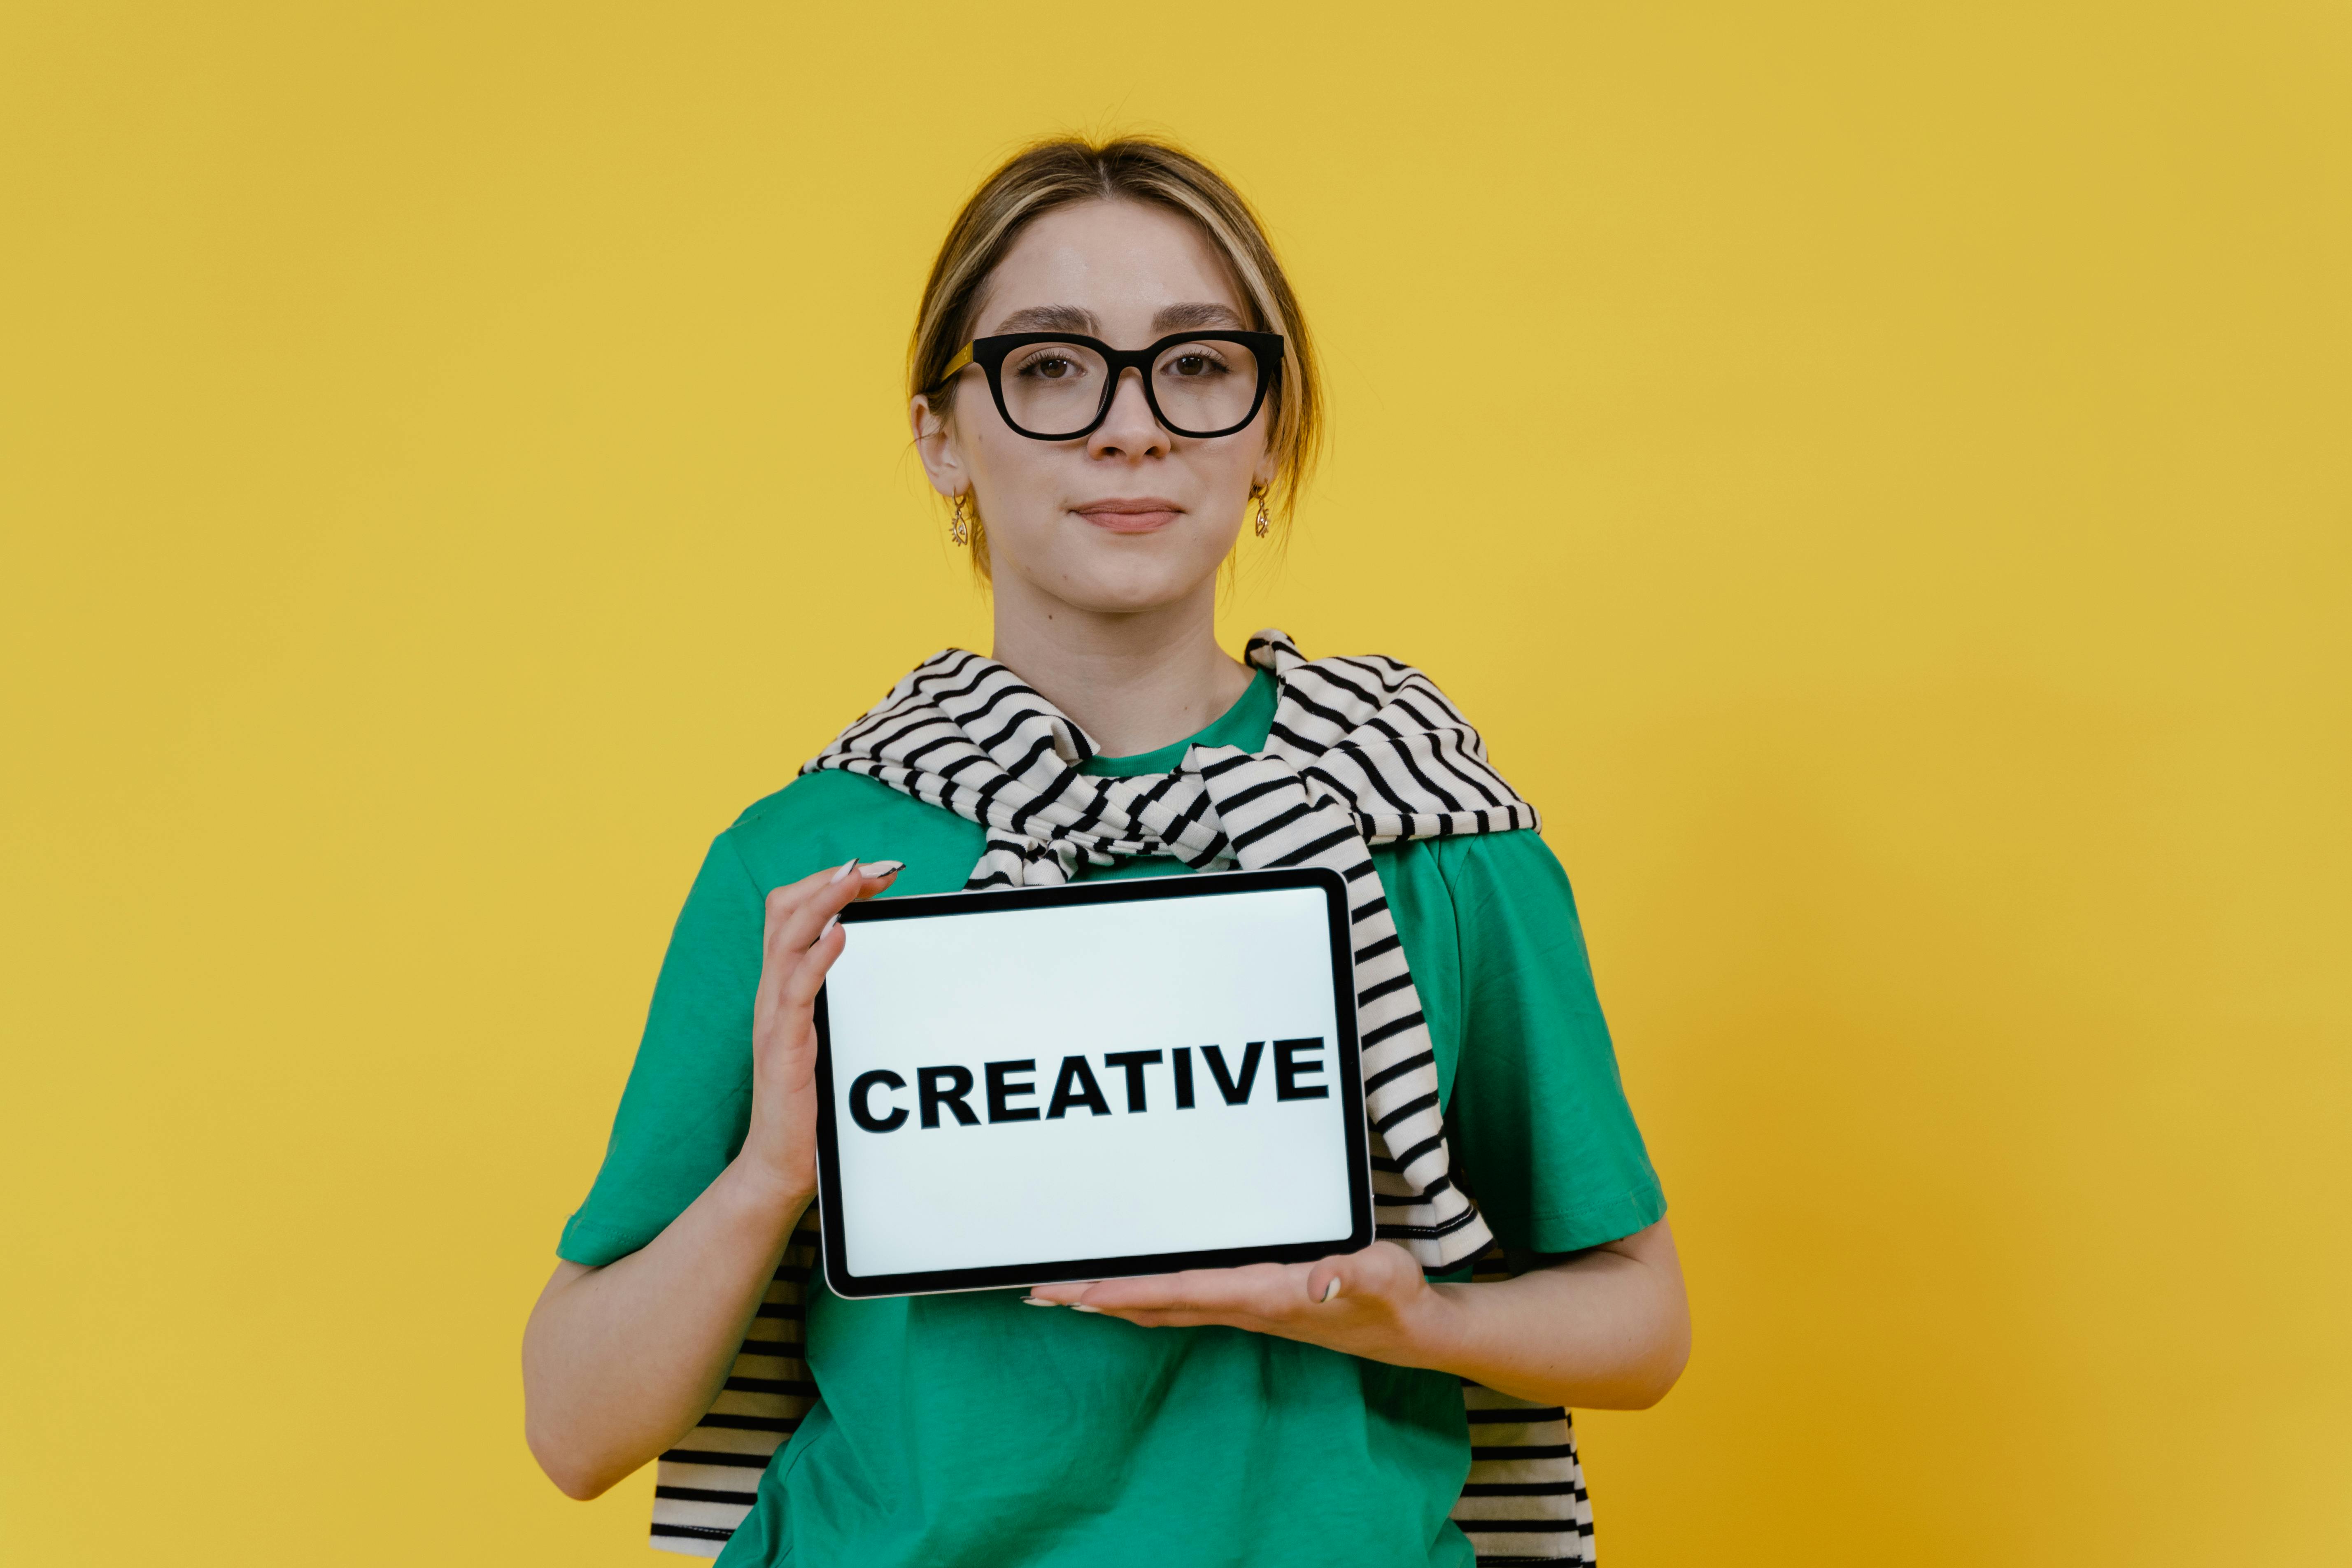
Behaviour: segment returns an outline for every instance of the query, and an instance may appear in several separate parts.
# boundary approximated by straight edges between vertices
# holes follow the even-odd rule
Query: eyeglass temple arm
[[[968,342],[945,366],[933,384],[934,388],[942,386],[973,361],[974,342]]]

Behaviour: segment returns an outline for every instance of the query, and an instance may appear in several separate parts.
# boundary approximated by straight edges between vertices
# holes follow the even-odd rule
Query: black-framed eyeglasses
[[[1039,440],[1071,440],[1089,435],[1105,421],[1126,370],[1137,370],[1149,405],[1160,425],[1177,436],[1199,439],[1232,435],[1252,423],[1280,376],[1284,339],[1279,333],[1217,331],[1173,334],[1139,351],[1121,351],[1094,338],[1066,333],[1025,332],[979,338],[966,344],[949,363],[937,384],[943,386],[970,363],[982,368],[1000,415],[1014,432]]]

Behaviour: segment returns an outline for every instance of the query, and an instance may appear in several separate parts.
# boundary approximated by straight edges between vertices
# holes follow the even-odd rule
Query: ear
[[[949,422],[932,409],[927,395],[917,395],[909,405],[910,425],[918,453],[931,484],[940,495],[950,498],[970,492],[971,486]]]

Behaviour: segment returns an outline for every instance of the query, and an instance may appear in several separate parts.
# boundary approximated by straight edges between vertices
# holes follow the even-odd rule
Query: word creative
[[[1065,1056],[1044,1105],[1014,1103],[1040,1098],[1034,1058],[982,1063],[983,1101],[990,1124],[1061,1119],[1080,1107],[1096,1116],[1112,1114],[1110,1103],[1086,1056]],[[1164,1065],[1173,1110],[1191,1110],[1196,1105],[1192,1047],[1106,1053],[1100,1058],[1106,1075],[1123,1074],[1126,1113],[1144,1113],[1152,1107],[1149,1070]],[[982,1117],[971,1102],[976,1078],[966,1066],[950,1065],[917,1068],[913,1114],[920,1129],[980,1125]],[[1325,1075],[1322,1037],[1272,1040],[1273,1079],[1276,1101],[1327,1099],[1328,1085],[1305,1081]],[[907,1080],[897,1072],[879,1068],[861,1074],[852,1082],[847,1098],[851,1115],[859,1128],[877,1134],[895,1131],[909,1121],[910,1107],[876,1096],[907,1090]],[[1220,1046],[1199,1047],[1208,1075],[1226,1106],[1249,1103],[1268,1041],[1251,1041],[1243,1046],[1238,1065],[1230,1064]]]

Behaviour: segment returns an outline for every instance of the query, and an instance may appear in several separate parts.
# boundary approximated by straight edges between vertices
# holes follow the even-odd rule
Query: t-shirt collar
[[[1236,747],[1254,753],[1265,750],[1278,701],[1273,674],[1260,668],[1244,691],[1224,713],[1195,734],[1149,752],[1121,757],[1096,756],[1082,765],[1081,772],[1091,776],[1125,777],[1172,772],[1192,745]]]

